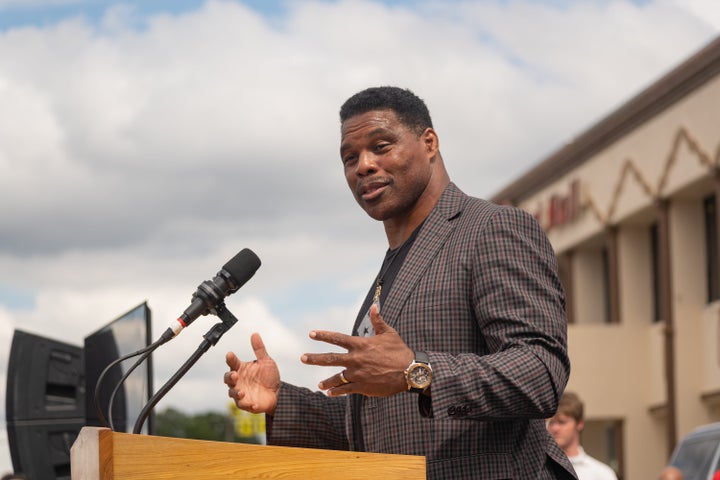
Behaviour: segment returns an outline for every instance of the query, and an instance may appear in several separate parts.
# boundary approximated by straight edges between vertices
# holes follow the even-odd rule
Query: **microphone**
[[[200,316],[206,315],[222,303],[225,297],[235,292],[247,282],[261,265],[260,259],[252,250],[245,248],[225,264],[212,280],[207,280],[201,283],[192,297],[191,304],[168,330],[172,331],[172,337],[176,336],[183,329],[189,325]]]

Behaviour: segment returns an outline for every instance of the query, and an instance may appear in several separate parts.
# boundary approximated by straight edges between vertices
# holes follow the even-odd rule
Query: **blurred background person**
[[[617,480],[617,475],[611,467],[586,454],[581,445],[580,438],[584,425],[584,405],[577,394],[566,391],[561,398],[556,414],[546,422],[548,430],[558,444],[569,458],[580,480]]]

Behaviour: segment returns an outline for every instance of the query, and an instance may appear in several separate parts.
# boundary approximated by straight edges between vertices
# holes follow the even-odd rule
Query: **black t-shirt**
[[[381,288],[379,302],[382,307],[398,273],[422,226],[422,223],[401,246],[395,249],[388,249],[378,275],[375,283],[369,291],[363,303],[360,311],[366,312],[365,315],[357,320],[353,328],[352,336],[369,336],[373,335],[372,328],[369,321],[369,311],[379,284]]]
[[[401,246],[395,249],[388,249],[386,255],[375,283],[370,289],[360,310],[366,312],[364,316],[358,319],[355,324],[352,332],[353,336],[374,336],[369,318],[369,309],[373,302],[378,285],[381,285],[379,300],[381,307],[384,302],[400,269],[422,226],[422,223]],[[354,447],[359,452],[365,450],[360,419],[360,413],[364,396],[360,394],[350,394],[350,401],[352,413]],[[382,306],[380,312],[382,313]]]

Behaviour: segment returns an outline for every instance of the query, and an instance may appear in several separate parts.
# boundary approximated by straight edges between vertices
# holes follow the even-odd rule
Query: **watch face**
[[[414,389],[415,388],[425,389],[431,382],[432,372],[427,365],[421,364],[415,364],[412,368],[408,373],[408,379]]]

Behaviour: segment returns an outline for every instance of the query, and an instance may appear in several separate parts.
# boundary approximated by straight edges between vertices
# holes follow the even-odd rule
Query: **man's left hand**
[[[344,370],[320,382],[318,386],[322,390],[327,390],[329,396],[334,396],[355,393],[371,396],[388,396],[409,390],[403,373],[414,357],[414,353],[401,338],[396,330],[389,326],[380,315],[377,305],[372,305],[370,309],[370,319],[375,332],[375,336],[365,337],[351,336],[336,332],[315,330],[310,332],[310,337],[315,340],[324,342],[347,349],[347,353],[334,353],[304,354],[300,360],[304,363],[310,365],[342,367]]]

